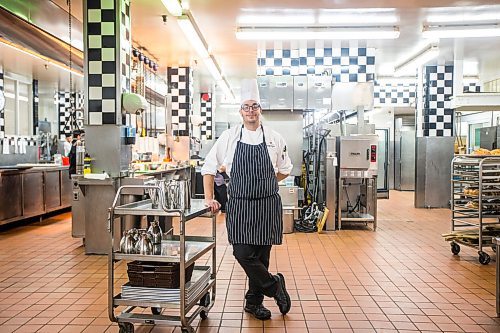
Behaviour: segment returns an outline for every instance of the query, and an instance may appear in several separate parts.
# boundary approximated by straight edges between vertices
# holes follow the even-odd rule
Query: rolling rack
[[[108,309],[110,321],[119,323],[119,333],[134,333],[134,323],[149,324],[161,324],[173,326],[181,326],[181,333],[191,333],[195,331],[190,324],[198,315],[205,320],[215,301],[216,287],[216,218],[214,214],[210,214],[210,209],[205,207],[203,199],[191,199],[190,208],[185,210],[174,209],[154,208],[150,199],[117,206],[122,190],[126,188],[161,190],[159,186],[150,186],[131,185],[119,187],[112,206],[109,210],[108,227],[111,237],[111,246],[108,257]],[[175,244],[179,246],[179,255],[154,255],[124,254],[114,250],[113,228],[117,220],[121,228],[122,217],[127,215],[138,216],[157,216],[178,217],[180,221],[179,226],[179,235],[172,235],[166,240],[162,240],[162,247],[165,243],[171,245]],[[180,263],[180,284],[179,289],[169,289],[163,292],[177,292],[178,299],[171,301],[165,301],[166,298],[155,300],[150,295],[158,294],[158,288],[150,288],[146,289],[148,297],[124,297],[122,293],[115,294],[115,264],[121,260],[130,261]],[[186,222],[197,217],[206,217],[212,219],[212,236],[186,236]],[[212,266],[195,266],[193,276],[190,282],[186,284],[186,274],[185,269],[191,265],[209,251],[212,251]],[[151,314],[144,311],[133,311],[138,308],[151,308]],[[119,306],[125,307],[119,314],[115,316],[115,309]],[[208,276],[206,284],[199,282],[203,278]],[[179,310],[179,315],[172,315],[171,311]],[[169,309],[168,314],[163,314],[165,309]],[[192,249],[187,251],[187,247]]]
[[[494,250],[496,249],[493,243],[491,232],[495,231],[491,226],[500,225],[500,156],[482,155],[459,155],[453,158],[451,166],[452,173],[451,180],[451,229],[452,233],[460,228],[464,228],[465,233],[461,235],[462,239],[451,237],[451,250],[454,255],[459,255],[461,245],[469,246],[478,250],[479,262],[484,265],[488,264],[491,259],[489,254],[482,250],[486,247],[490,247]],[[477,237],[479,243],[463,241],[464,240]]]

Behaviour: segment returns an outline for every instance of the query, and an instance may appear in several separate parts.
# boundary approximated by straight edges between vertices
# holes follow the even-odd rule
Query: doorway
[[[405,191],[415,191],[415,139],[416,135],[415,128],[415,116],[403,116],[395,118],[395,165],[394,169],[395,175],[395,181],[394,185],[396,190]]]

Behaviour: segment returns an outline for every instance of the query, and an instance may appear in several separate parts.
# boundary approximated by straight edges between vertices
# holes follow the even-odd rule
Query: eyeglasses
[[[241,105],[241,109],[246,112],[249,112],[250,110],[257,111],[261,108],[261,105],[257,103],[255,103],[251,105],[243,104]]]

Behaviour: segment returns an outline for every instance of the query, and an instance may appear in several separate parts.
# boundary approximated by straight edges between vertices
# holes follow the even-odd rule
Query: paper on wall
[[[16,137],[13,141],[14,145],[14,154],[19,154],[19,141]]]

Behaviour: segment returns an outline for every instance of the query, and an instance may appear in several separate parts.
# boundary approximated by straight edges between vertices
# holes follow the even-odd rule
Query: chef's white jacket
[[[238,140],[242,130],[242,137],[241,142],[246,144],[257,145],[263,143],[263,134],[260,125],[256,131],[250,131],[240,125],[224,131],[214,145],[206,157],[205,162],[201,170],[201,175],[215,175],[217,170],[221,165],[225,165],[226,169],[226,173],[230,176],[231,169]],[[263,126],[267,146],[271,161],[274,167],[275,172],[286,175],[290,174],[293,167],[288,153],[288,148],[283,138],[280,134],[268,127]]]

